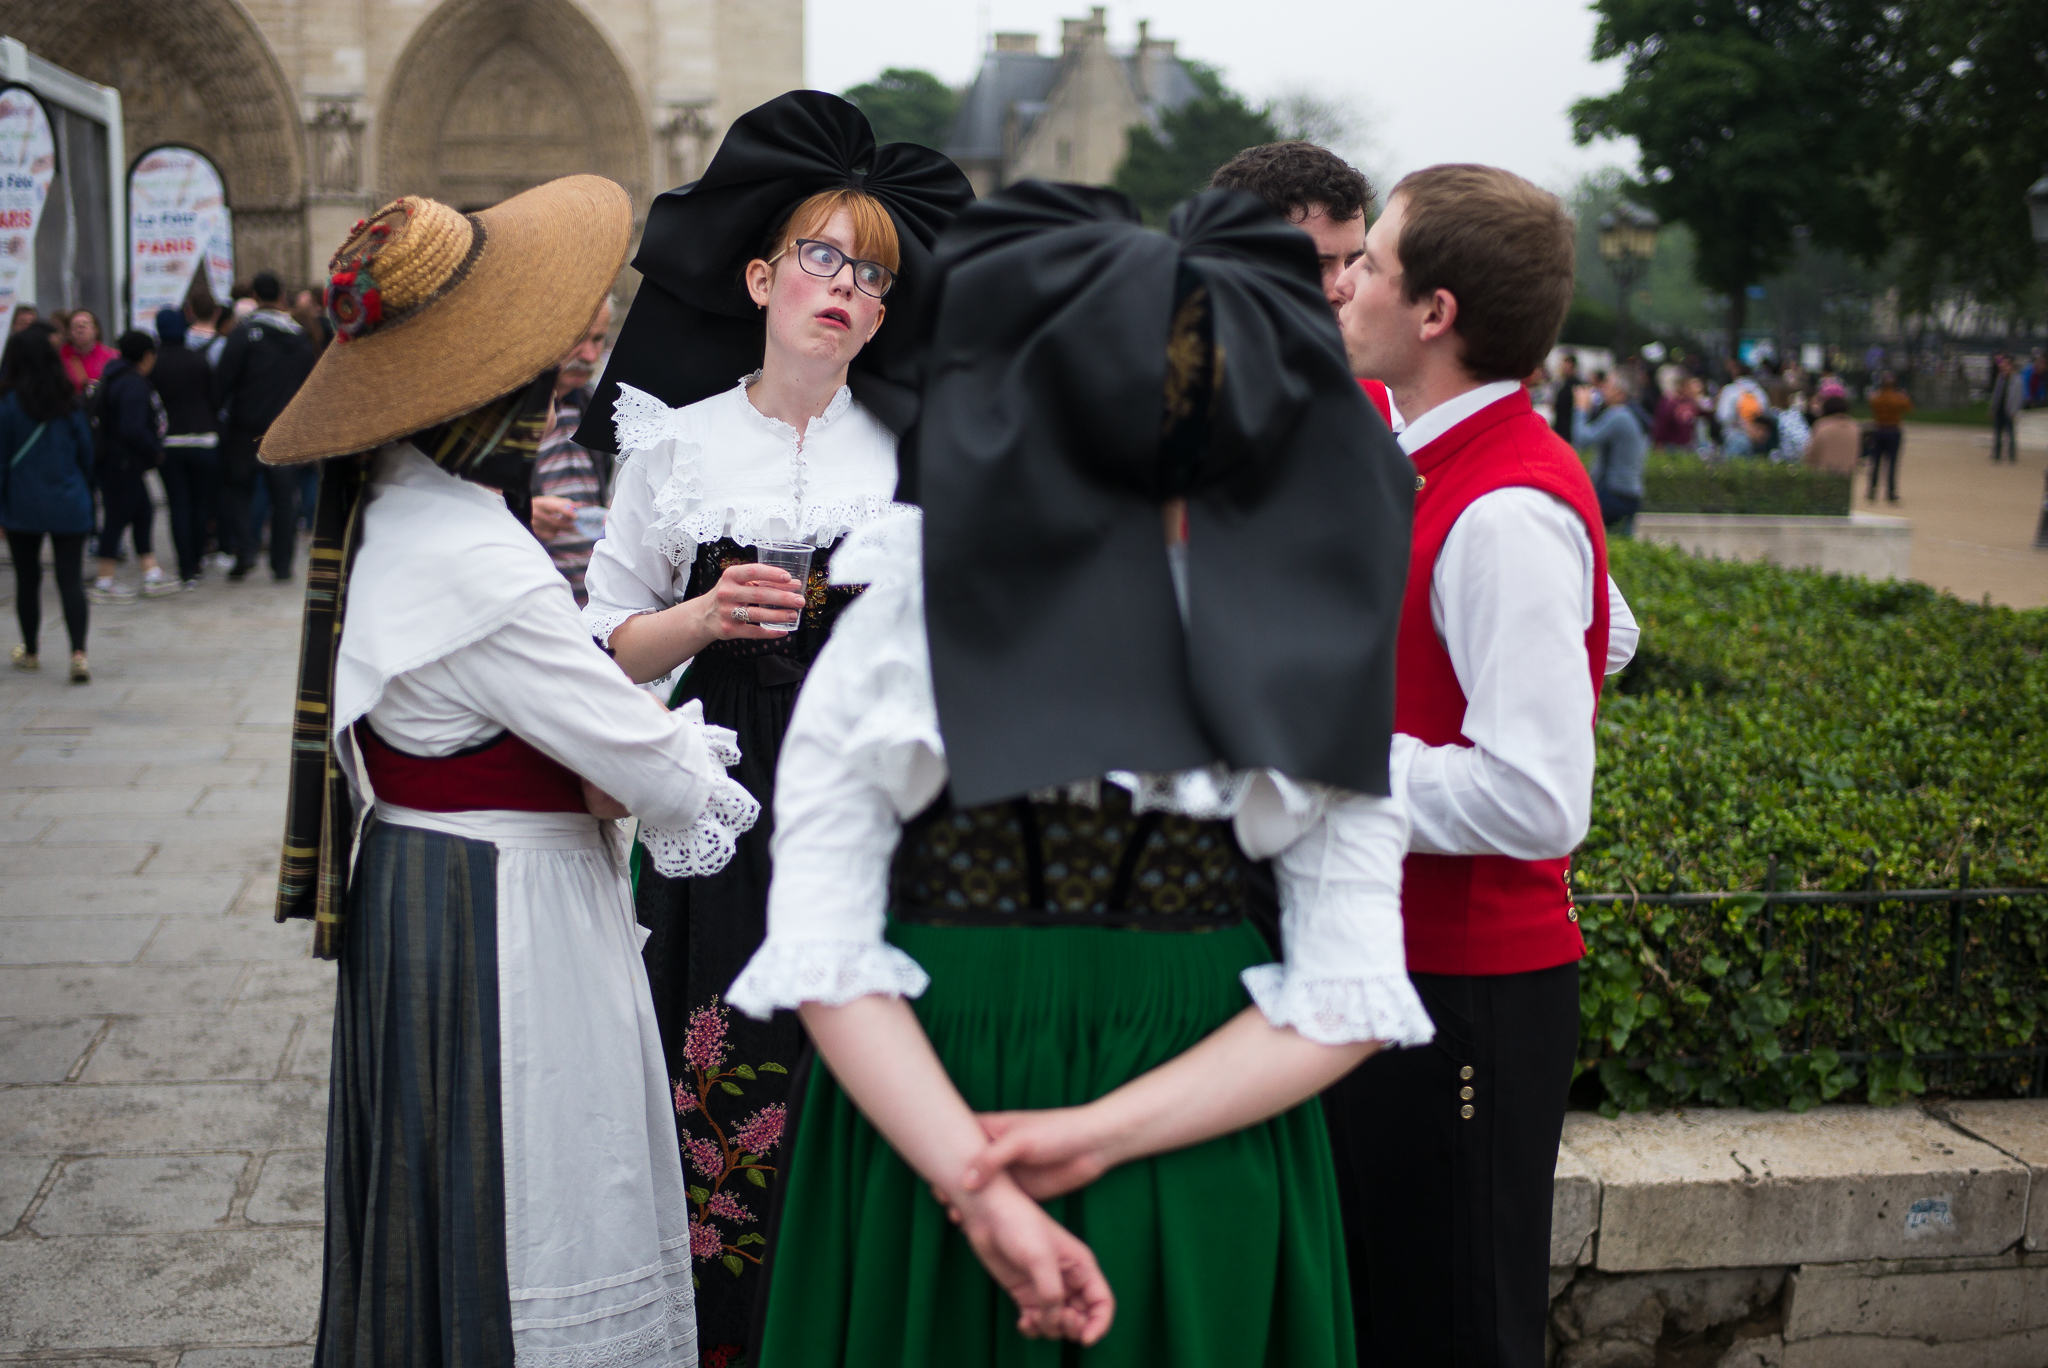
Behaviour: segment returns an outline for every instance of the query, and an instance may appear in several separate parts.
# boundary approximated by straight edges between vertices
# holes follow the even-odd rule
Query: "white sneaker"
[[[169,596],[181,592],[182,586],[179,581],[166,576],[159,569],[144,573],[140,589],[142,596],[151,598]]]
[[[125,603],[134,601],[137,597],[136,590],[111,579],[96,579],[87,592],[88,599],[93,602],[104,604]]]

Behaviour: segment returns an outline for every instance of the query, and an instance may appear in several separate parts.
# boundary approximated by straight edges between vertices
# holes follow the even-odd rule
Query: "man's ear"
[[[1421,337],[1425,342],[1431,341],[1452,331],[1455,326],[1458,310],[1457,300],[1450,291],[1440,288],[1432,293],[1429,307],[1422,318]]]

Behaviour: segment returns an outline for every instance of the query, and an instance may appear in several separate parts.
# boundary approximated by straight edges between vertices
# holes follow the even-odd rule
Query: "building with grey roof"
[[[1041,54],[1035,33],[997,33],[964,97],[945,151],[962,167],[980,195],[1018,179],[1032,177],[1106,185],[1124,159],[1131,127],[1142,122],[1157,127],[1159,116],[1201,93],[1171,39],[1152,39],[1147,21],[1138,21],[1136,46],[1123,54],[1110,49],[1105,6],[1095,6],[1088,17],[1063,20],[1059,53]]]

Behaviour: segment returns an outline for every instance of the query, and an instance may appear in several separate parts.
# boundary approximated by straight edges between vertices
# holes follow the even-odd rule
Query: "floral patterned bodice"
[[[891,868],[892,908],[899,917],[945,924],[1091,924],[1186,929],[1237,922],[1260,893],[1263,870],[1241,850],[1230,820],[1205,820],[1157,810],[1135,813],[1129,792],[1105,782],[1095,803],[1068,797],[1022,799],[960,810],[943,797],[906,826]]]

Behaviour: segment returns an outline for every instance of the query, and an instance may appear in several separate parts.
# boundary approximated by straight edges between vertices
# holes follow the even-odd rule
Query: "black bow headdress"
[[[918,311],[929,295],[933,273],[931,244],[949,219],[974,198],[970,185],[954,163],[936,151],[907,142],[877,146],[867,118],[852,104],[823,92],[793,90],[734,120],[701,179],[655,199],[634,264],[644,278],[575,440],[591,449],[616,450],[612,419],[619,383],[631,384],[677,407],[720,393],[761,364],[764,346],[763,318],[744,287],[743,270],[798,204],[813,194],[846,187],[864,191],[885,206],[897,228],[903,262],[887,299],[888,322],[854,360],[848,380],[856,398],[892,430],[901,431],[913,414]]]
[[[1414,470],[1351,376],[1306,236],[1245,194],[1207,191],[1176,208],[1165,234],[1141,228],[1127,199],[1106,190],[1025,182],[966,209],[939,242],[940,276],[920,419],[904,446],[924,506],[926,603],[933,677],[955,802],[969,806],[1115,770],[1170,772],[1220,762],[1371,793],[1387,793],[1395,637],[1407,567]],[[1188,500],[1187,617],[1177,611],[1159,508],[1173,496]]]

